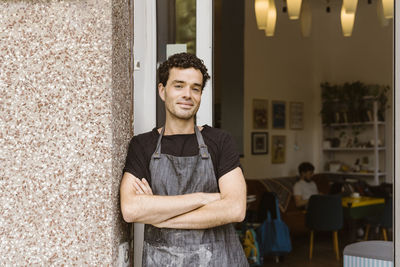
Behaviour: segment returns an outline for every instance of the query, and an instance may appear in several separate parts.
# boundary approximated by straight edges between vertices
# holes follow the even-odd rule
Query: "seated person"
[[[296,182],[293,188],[293,192],[296,206],[299,208],[307,208],[308,201],[311,196],[319,193],[316,184],[312,179],[314,170],[314,166],[308,162],[304,162],[299,165],[298,169],[299,173],[299,181]]]

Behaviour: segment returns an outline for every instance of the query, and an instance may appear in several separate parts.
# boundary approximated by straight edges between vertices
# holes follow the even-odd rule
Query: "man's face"
[[[201,101],[202,89],[202,83],[203,77],[201,71],[193,68],[181,69],[183,68],[172,68],[169,72],[169,77],[165,87],[160,83],[158,86],[160,98],[165,102],[165,105],[167,115],[180,119],[187,120],[192,119],[197,112]]]
[[[303,175],[305,181],[310,182],[312,179],[313,175],[313,171],[306,171],[308,172],[304,172]]]

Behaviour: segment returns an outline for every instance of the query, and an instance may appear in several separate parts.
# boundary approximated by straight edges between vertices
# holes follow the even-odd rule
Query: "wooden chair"
[[[314,232],[319,231],[333,231],[333,245],[337,260],[341,259],[339,255],[338,234],[338,230],[342,229],[343,225],[343,210],[341,200],[341,196],[337,195],[314,195],[309,198],[306,216],[306,225],[310,232],[310,240],[309,259],[312,260],[314,241]]]

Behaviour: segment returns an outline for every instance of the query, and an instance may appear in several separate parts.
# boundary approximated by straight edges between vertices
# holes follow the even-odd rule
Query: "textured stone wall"
[[[115,265],[119,243],[125,239],[126,233],[119,211],[118,189],[127,145],[130,135],[131,91],[129,6],[126,1],[99,0],[75,1],[0,1],[0,8],[0,178],[0,266],[36,265],[44,266],[61,264],[95,266]]]

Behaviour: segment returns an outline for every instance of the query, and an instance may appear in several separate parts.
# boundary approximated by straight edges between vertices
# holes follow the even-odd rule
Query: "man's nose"
[[[186,86],[183,91],[183,96],[187,98],[191,98],[191,88],[188,86]]]

